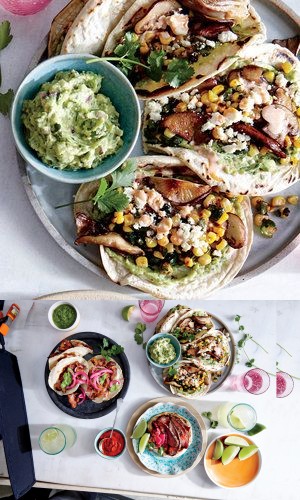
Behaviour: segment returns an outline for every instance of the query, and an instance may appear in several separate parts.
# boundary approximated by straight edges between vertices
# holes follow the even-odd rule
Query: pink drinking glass
[[[245,373],[243,376],[243,386],[248,392],[252,394],[257,395],[261,394],[267,391],[270,385],[270,377],[268,373],[263,370],[259,368],[253,368]]]
[[[139,303],[140,313],[143,320],[147,323],[149,323],[155,321],[159,315],[164,305],[165,300],[140,300]]]
[[[45,8],[52,0],[0,0],[0,5],[5,9],[10,12],[14,14],[21,15],[31,15],[36,13]]]
[[[281,398],[288,396],[293,390],[294,385],[294,381],[293,379],[288,373],[280,371],[276,373],[276,397]]]

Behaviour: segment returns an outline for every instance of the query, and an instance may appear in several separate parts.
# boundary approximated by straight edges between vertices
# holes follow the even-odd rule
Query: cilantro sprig
[[[241,337],[237,343],[238,350],[237,353],[237,363],[239,363],[240,355],[240,354],[242,350],[248,360],[245,363],[246,366],[250,368],[254,367],[258,368],[255,364],[255,358],[250,358],[247,353],[245,349],[246,344],[248,341],[252,341],[254,343],[259,347],[267,354],[269,354],[267,350],[259,343],[257,342],[251,334],[247,333],[245,333],[245,326],[241,324],[241,316],[237,314],[234,318],[234,321],[238,323],[238,332],[241,333],[243,332],[243,336]]]
[[[0,51],[7,47],[11,41],[13,37],[10,31],[10,22],[4,19],[0,25]],[[4,115],[8,115],[14,96],[14,92],[11,88],[5,93],[0,92],[0,113]],[[2,84],[2,80],[1,69],[0,70],[0,85]]]
[[[102,342],[102,347],[100,344],[100,355],[102,355],[108,361],[111,357],[116,356],[124,352],[124,348],[120,345],[118,344],[113,344],[110,348],[109,346],[109,342],[105,337]]]
[[[134,339],[138,345],[142,345],[142,343],[144,348],[145,348],[144,337],[143,339],[143,334],[146,329],[146,324],[140,322],[136,324],[135,330]]]
[[[218,421],[213,419],[212,418],[212,413],[210,412],[202,412],[201,415],[209,420],[210,424],[210,428],[215,429],[218,425]]]

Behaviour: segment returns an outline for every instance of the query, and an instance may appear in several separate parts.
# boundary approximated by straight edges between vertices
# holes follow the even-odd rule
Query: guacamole
[[[157,363],[162,364],[167,364],[173,361],[176,357],[176,351],[169,338],[160,338],[154,342],[149,348],[149,354],[152,360]]]
[[[33,99],[24,101],[22,113],[22,118],[28,143],[46,165],[56,168],[73,170],[94,168],[99,165],[104,158],[115,153],[123,144],[122,137],[123,133],[119,126],[119,115],[109,98],[100,93],[102,77],[92,72],[79,72],[73,70],[58,72],[52,81],[44,83],[37,94]]]

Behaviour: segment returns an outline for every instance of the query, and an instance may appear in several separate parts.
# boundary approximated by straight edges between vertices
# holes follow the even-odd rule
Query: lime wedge
[[[139,453],[143,454],[145,450],[149,440],[150,436],[150,434],[149,433],[145,433],[141,438],[139,442]]]
[[[258,449],[259,448],[255,445],[249,445],[249,446],[242,448],[240,452],[239,453],[239,458],[240,460],[244,460],[250,457],[256,453],[257,453]]]
[[[147,422],[145,419],[141,419],[141,420],[137,426],[135,428],[132,434],[131,438],[136,439],[140,439],[145,433],[147,429]]]
[[[230,422],[235,429],[237,429],[242,430],[246,428],[246,427],[240,418],[240,417],[237,416],[233,414],[231,415],[230,416]]]
[[[237,436],[229,436],[224,440],[224,444],[227,445],[233,445],[241,447],[249,446],[249,444],[244,438]]]
[[[212,458],[214,460],[218,460],[220,459],[222,455],[224,450],[224,446],[221,440],[217,439],[216,441],[214,450]]]
[[[247,432],[247,435],[252,436],[260,432],[265,429],[266,429],[266,426],[262,425],[264,424],[257,423],[254,427]]]
[[[227,465],[232,462],[235,457],[236,457],[240,450],[241,449],[237,446],[231,445],[227,447],[224,450],[221,458],[223,465]]]
[[[122,314],[122,318],[126,321],[129,321],[131,316],[133,312],[136,307],[135,305],[130,305],[123,308],[121,314]]]

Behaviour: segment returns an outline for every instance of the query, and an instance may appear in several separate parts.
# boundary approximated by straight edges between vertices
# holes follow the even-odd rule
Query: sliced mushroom
[[[114,248],[120,251],[127,253],[131,255],[138,255],[145,254],[141,248],[132,245],[125,240],[122,236],[117,233],[112,232],[104,235],[92,236],[83,236],[76,239],[75,244],[91,244],[102,245],[106,247]]]
[[[192,111],[185,111],[171,114],[166,116],[162,121],[162,125],[167,128],[172,132],[190,142],[193,139],[196,128],[198,128],[203,120],[200,115]]]
[[[137,22],[134,29],[137,34],[141,34],[145,31],[156,29],[165,29],[167,26],[166,20],[166,16],[181,7],[179,3],[174,0],[164,0],[155,4],[147,14],[147,15]]]
[[[240,77],[240,72],[237,70],[232,70],[228,75],[228,82],[232,82],[230,81],[237,79],[237,81]]]
[[[285,138],[288,133],[292,135],[296,135],[299,130],[298,121],[296,117],[291,110],[286,107],[279,104],[273,104],[264,107],[261,112],[262,116],[267,123],[268,121],[268,125],[263,128],[264,132],[268,134],[272,138],[277,140],[281,144],[283,144]]]
[[[263,69],[260,67],[253,65],[246,65],[248,66],[244,66],[241,72],[243,78],[250,81],[260,82],[263,72]]]
[[[279,40],[281,39],[274,39],[272,42],[272,43],[280,45],[280,46],[288,48],[293,54],[298,55],[299,50],[300,46],[300,37],[298,34],[297,36],[285,39]]]
[[[224,238],[232,248],[237,249],[241,248],[245,245],[246,239],[246,231],[245,226],[243,222],[240,217],[232,213],[228,213],[229,217],[227,221],[227,226],[225,231]]]
[[[167,199],[175,204],[182,205],[186,204],[199,199],[207,195],[211,188],[211,187],[207,185],[203,185],[179,179],[169,178],[155,177],[150,178],[150,183],[154,186],[156,190],[160,193]]]

